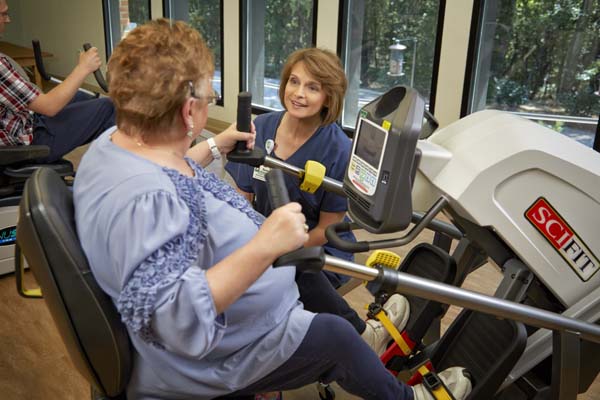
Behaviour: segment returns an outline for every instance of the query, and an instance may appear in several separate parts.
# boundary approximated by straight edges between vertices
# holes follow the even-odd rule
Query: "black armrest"
[[[0,146],[0,166],[4,166],[45,157],[49,155],[50,151],[49,147],[44,145],[30,145],[28,146]]]

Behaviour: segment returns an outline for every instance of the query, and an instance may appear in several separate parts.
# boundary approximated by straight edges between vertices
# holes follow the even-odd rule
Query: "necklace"
[[[174,157],[176,159],[168,159],[164,158],[158,159],[154,156],[153,156],[144,152],[137,153],[141,156],[152,161],[153,162],[164,167],[177,170],[181,174],[191,177],[195,176],[195,172],[185,159],[185,153],[182,154],[176,151],[150,146],[135,137],[126,135],[119,131],[117,131],[109,136],[109,141],[114,142],[113,137],[114,133],[118,133],[119,142],[126,137],[130,148],[133,143],[139,150],[144,149],[169,155]],[[124,147],[121,142],[117,146]],[[132,152],[132,149],[124,148]]]
[[[121,133],[119,133],[119,137],[126,138],[131,142],[133,142],[138,148],[145,149],[166,154],[177,157],[179,159],[183,159],[185,155],[178,152],[174,150],[170,150],[154,146],[150,146],[139,139],[138,138]],[[113,141],[112,134],[109,140]]]
[[[179,153],[179,152],[172,150],[165,149],[158,147],[149,145],[133,138],[132,138],[135,142],[135,143],[138,147],[147,149],[153,151],[171,155],[181,159],[185,158],[184,157],[184,155]]]

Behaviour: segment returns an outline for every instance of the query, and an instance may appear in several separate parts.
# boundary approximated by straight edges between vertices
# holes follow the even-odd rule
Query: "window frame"
[[[247,8],[250,0],[240,0],[239,7],[239,55],[240,59],[239,68],[239,92],[247,91],[248,71],[247,64],[248,66],[248,49],[247,32],[249,27],[248,22]],[[319,0],[312,0],[313,4],[313,16],[312,37],[311,46],[316,47],[317,43],[317,34],[318,10]],[[252,114],[258,115],[266,113],[273,112],[274,110],[264,106],[256,105],[252,102]]]
[[[117,34],[121,35],[119,22],[120,20],[119,10],[117,8],[117,13],[113,16],[111,2],[116,0],[102,0],[103,26],[104,30],[106,62],[109,60],[113,50],[113,38]],[[148,17],[150,21],[152,18],[152,13],[151,0],[147,0],[148,6]]]
[[[444,27],[446,4],[447,0],[439,0],[435,40],[431,82],[429,102],[429,112],[433,117],[435,110],[435,105],[439,74],[439,69],[441,56],[442,40],[442,36]],[[343,56],[346,50],[345,38],[347,33],[348,25],[343,22],[348,19],[347,16],[349,9],[349,0],[340,0],[339,6],[338,25],[337,53],[343,65],[344,71],[346,71],[345,59]],[[344,126],[342,121],[338,121],[339,125],[350,138],[353,138],[356,124],[353,126]]]
[[[221,44],[220,61],[221,84],[220,97],[216,104],[217,106],[224,107],[225,97],[225,89],[224,68],[225,64],[224,63],[225,59],[224,55],[225,51],[224,40],[224,0],[219,0],[220,14],[220,40]],[[171,12],[171,0],[162,0],[162,5],[163,15],[165,18],[172,19]]]
[[[478,51],[480,45],[485,7],[486,0],[473,1],[472,15],[469,38],[467,57],[465,66],[464,83],[461,104],[460,119],[476,111],[472,111],[472,99],[476,76],[477,61],[479,56]],[[600,153],[600,115],[596,125],[596,132],[592,142],[591,148]],[[552,120],[568,122],[569,115],[552,115]],[[526,115],[522,115],[526,118],[531,119],[536,121],[543,120],[544,114],[539,114],[541,119],[530,118]],[[526,113],[510,112],[517,115]]]

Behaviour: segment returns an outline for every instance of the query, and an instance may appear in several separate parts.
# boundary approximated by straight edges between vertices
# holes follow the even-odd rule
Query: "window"
[[[484,109],[499,109],[516,113],[556,130],[588,146],[592,146],[596,133],[600,108],[600,11],[595,0],[521,0],[505,1],[489,0],[476,5],[474,13],[480,20],[472,34],[471,67],[466,80],[468,85],[467,96],[463,102],[463,115]]]
[[[342,117],[342,126],[347,129],[354,129],[359,108],[396,85],[405,85],[415,88],[426,100],[429,110],[433,112],[434,88],[436,83],[441,31],[441,21],[440,12],[445,6],[444,0],[344,0],[342,4],[342,19],[340,25],[345,29],[341,35],[341,53],[349,84]]]
[[[223,7],[222,0],[165,0],[163,3],[164,15],[168,18],[185,21],[200,32],[214,55],[215,65],[215,71],[212,83],[214,89],[223,96],[224,91],[223,78]],[[223,105],[223,97],[216,104]]]
[[[106,47],[107,57],[110,57],[113,48],[117,45],[121,38],[138,25],[142,24],[151,19],[150,10],[150,0],[103,0],[105,29]]]
[[[289,54],[298,49],[315,46],[316,1],[308,0],[247,0],[242,2],[242,57],[242,90],[252,92],[253,113],[265,111],[282,109],[278,95],[281,71],[286,59]]]

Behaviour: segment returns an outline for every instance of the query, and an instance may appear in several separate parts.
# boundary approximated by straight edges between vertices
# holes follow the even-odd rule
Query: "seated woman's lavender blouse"
[[[314,315],[303,309],[294,279],[295,268],[270,268],[233,304],[218,316],[205,274],[206,270],[248,242],[256,233],[264,218],[253,210],[250,204],[232,188],[188,159],[196,176],[188,177],[121,149],[109,140],[114,128],[101,135],[85,154],[78,169],[74,187],[74,199],[78,234],[94,275],[101,287],[112,298],[126,325],[135,351],[133,375],[127,390],[129,399],[149,399],[210,398],[238,390],[263,377],[285,362],[302,342]],[[232,266],[231,274],[244,265]]]

